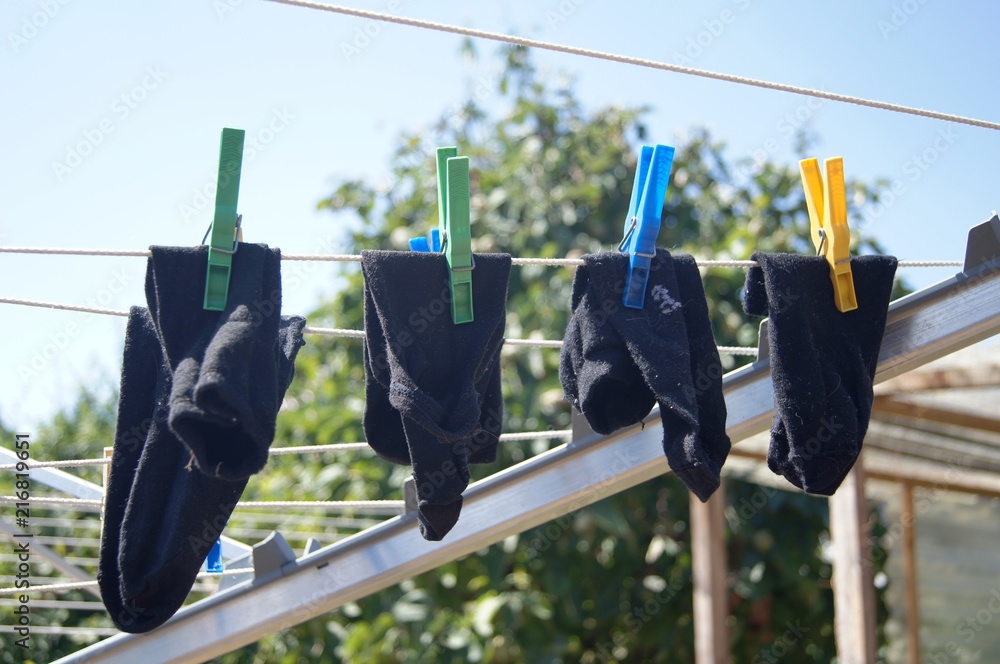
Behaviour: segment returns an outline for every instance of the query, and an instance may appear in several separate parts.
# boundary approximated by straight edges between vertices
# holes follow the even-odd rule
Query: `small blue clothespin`
[[[224,570],[221,536],[214,544],[207,555],[205,563],[207,573],[222,573]]]
[[[439,228],[435,228],[430,231],[429,236],[414,237],[409,240],[409,246],[411,251],[426,252],[441,252],[441,232]]]
[[[654,147],[646,146],[642,147],[625,224],[624,237],[619,246],[620,251],[628,253],[630,258],[626,285],[623,297],[623,306],[636,309],[643,308],[651,261],[655,256],[657,239],[661,223],[661,216],[674,156],[674,147],[658,144]]]

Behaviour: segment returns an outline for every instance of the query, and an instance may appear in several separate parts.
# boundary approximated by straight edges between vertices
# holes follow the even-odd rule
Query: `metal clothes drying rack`
[[[405,514],[297,558],[277,532],[253,548],[254,577],[180,610],[168,623],[146,635],[118,634],[62,659],[58,662],[195,662],[218,656],[351,602],[670,471],[662,452],[659,426],[634,426],[612,435],[582,434],[571,441],[473,484],[466,490],[462,517],[443,542],[425,542],[418,533],[415,513]],[[877,384],[1000,332],[1000,218],[994,217],[971,230],[964,271],[947,280],[891,303],[875,380]],[[728,411],[727,430],[734,444],[766,429],[774,412],[769,361],[764,355],[754,363],[724,376],[724,389]],[[963,479],[967,489],[1000,496],[1000,477],[972,473]],[[844,507],[858,506],[851,478],[835,498],[844,502],[833,521],[857,527],[862,518],[844,518]],[[834,564],[846,586],[864,584],[863,571],[840,569]],[[841,653],[842,661],[864,661],[862,654]],[[838,608],[838,628],[846,609]],[[840,603],[846,594],[838,592],[834,598]],[[864,541],[853,532],[855,546]],[[654,411],[645,421],[652,422],[658,416]],[[921,477],[907,478],[919,486]],[[866,649],[863,638],[857,648]]]

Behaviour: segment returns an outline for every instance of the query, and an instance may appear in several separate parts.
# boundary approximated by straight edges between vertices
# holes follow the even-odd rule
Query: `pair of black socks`
[[[506,297],[511,261],[507,254],[476,254],[473,275],[474,321],[455,325],[452,320],[447,261],[442,254],[413,252],[362,251],[362,267],[365,283],[365,345],[364,354],[366,403],[363,423],[367,441],[379,456],[392,462],[412,466],[417,493],[420,532],[426,540],[441,540],[457,522],[462,504],[462,494],[470,480],[469,463],[491,463],[496,457],[503,416],[499,354],[503,341]]]
[[[759,264],[748,271],[744,307],[749,315],[769,316],[768,337],[775,406],[767,463],[770,469],[810,494],[833,495],[858,458],[870,419],[873,401],[873,384],[897,262],[892,256],[863,256],[853,258],[851,265],[858,308],[848,312],[837,311],[827,260],[823,257],[755,252],[751,258]]]
[[[172,616],[187,597],[206,556],[227,523],[251,475],[265,465],[281,400],[292,378],[295,355],[303,344],[304,318],[280,316],[280,254],[262,245],[241,244],[234,258],[227,306],[223,312],[202,309],[207,259],[205,249],[153,247],[145,278],[149,310],[132,307],[127,328],[114,452],[106,490],[98,578],[104,603],[119,630],[136,633],[153,630]]]
[[[561,354],[560,379],[568,399],[585,417],[593,430],[604,435],[639,422],[658,404],[664,431],[663,448],[670,467],[701,501],[706,501],[720,484],[720,473],[731,446],[725,430],[726,408],[721,385],[722,367],[712,331],[701,277],[693,257],[671,254],[658,248],[649,273],[643,309],[626,308],[621,301],[630,260],[627,254],[611,252],[583,256],[585,265],[577,268],[573,286],[571,314]]]

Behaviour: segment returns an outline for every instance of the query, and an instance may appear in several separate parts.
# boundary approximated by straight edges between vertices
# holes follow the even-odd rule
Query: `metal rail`
[[[638,425],[606,437],[594,435],[560,446],[471,485],[466,493],[461,519],[443,542],[425,542],[417,531],[415,513],[398,517],[288,563],[270,575],[240,585],[182,609],[171,621],[148,635],[117,635],[58,661],[63,662],[200,662],[223,654],[368,595],[508,537],[577,510],[596,501],[668,472],[661,445],[660,425],[642,428]],[[891,304],[875,382],[886,380],[1000,332],[1000,258]],[[724,388],[728,410],[727,428],[734,443],[769,427],[773,406],[769,362],[762,360],[725,376]],[[523,546],[541,546],[536,542],[524,542]],[[646,421],[657,420],[655,411]]]

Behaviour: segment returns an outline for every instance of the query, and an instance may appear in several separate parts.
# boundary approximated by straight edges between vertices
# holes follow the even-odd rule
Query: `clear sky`
[[[6,245],[140,249],[152,244],[197,245],[210,221],[220,129],[227,126],[248,130],[240,200],[247,241],[268,243],[290,254],[353,250],[341,243],[340,219],[316,211],[316,203],[344,178],[383,178],[395,139],[401,130],[419,130],[477,88],[488,106],[498,64],[486,56],[473,65],[459,57],[460,37],[252,0],[180,0],[164,3],[63,0],[5,0],[0,6],[0,243]],[[1000,4],[983,0],[963,2],[846,0],[835,3],[747,0],[631,2],[600,0],[505,0],[487,3],[349,0],[353,6],[436,20],[999,121],[1000,50],[995,46]],[[791,128],[805,122],[819,138],[815,157],[843,156],[848,177],[893,179],[897,195],[866,228],[893,254],[907,259],[962,259],[967,229],[1000,207],[1000,133],[567,55],[537,52],[536,61],[550,77],[571,74],[587,107],[649,105],[650,141],[679,144],[686,130],[703,124],[728,143],[731,159],[757,154],[792,164]],[[0,304],[0,420],[25,430],[72,401],[80,385],[116,384],[125,319]],[[144,259],[0,255],[0,295],[125,309],[143,302]],[[286,313],[305,313],[337,287],[329,266],[284,263],[284,271],[299,270],[304,286],[284,292]],[[905,275],[918,288],[948,277],[954,269],[910,270]],[[497,47],[485,41],[478,46],[485,56]]]

